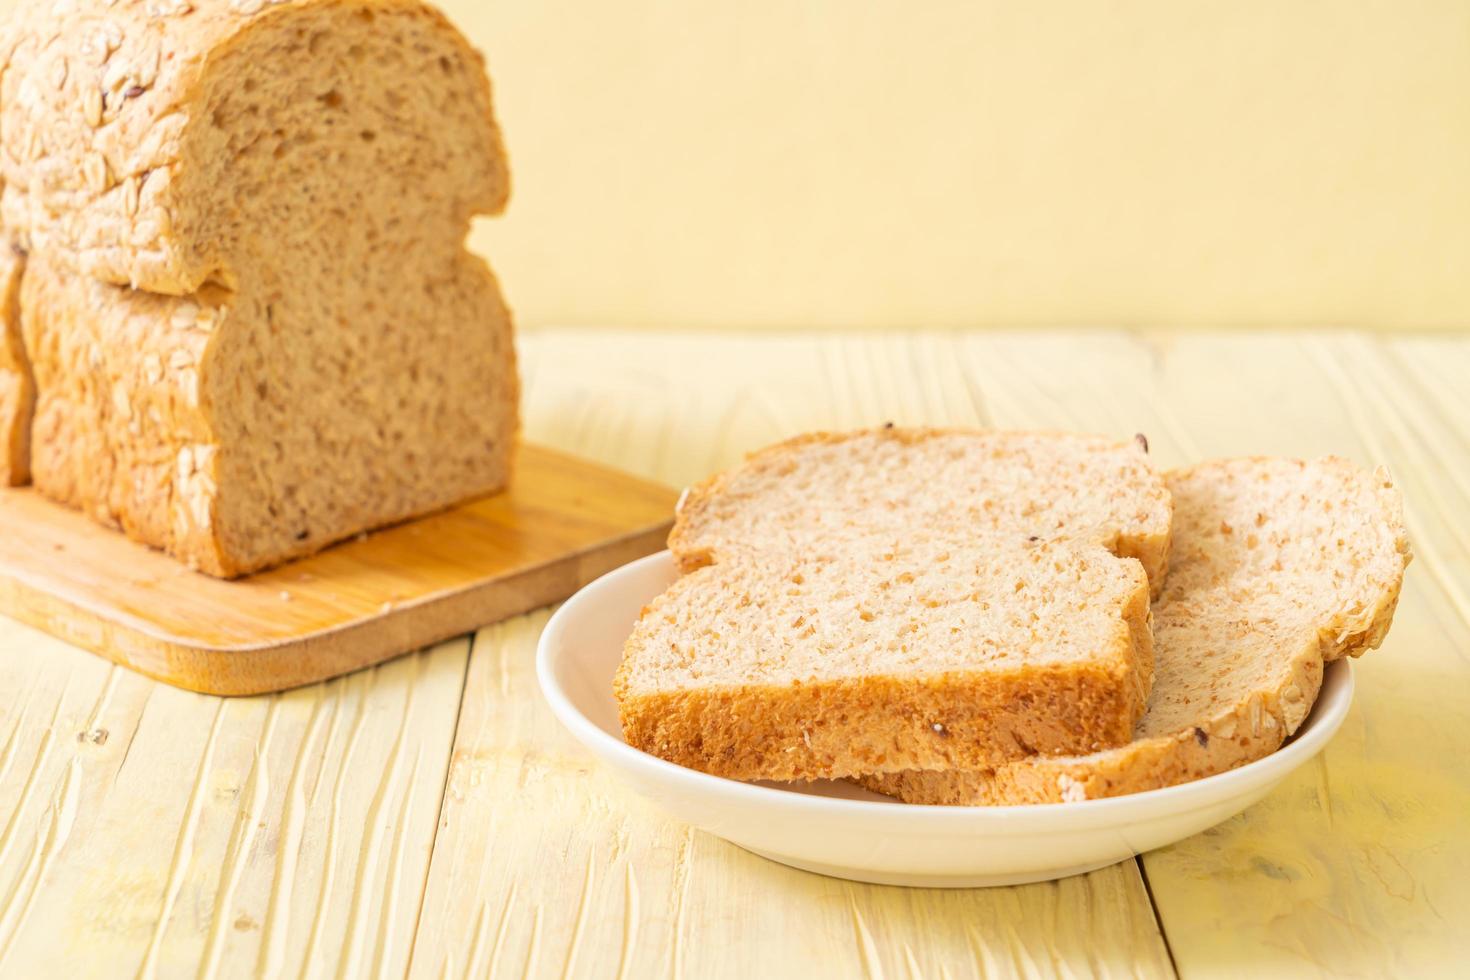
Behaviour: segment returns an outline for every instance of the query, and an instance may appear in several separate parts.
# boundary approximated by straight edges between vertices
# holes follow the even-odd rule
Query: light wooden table
[[[1119,334],[699,335],[557,330],[523,338],[528,436],[678,485],[734,462],[743,451],[803,429],[897,421],[1145,432],[1164,464],[1231,453],[1338,454],[1391,465],[1406,493],[1416,556],[1388,644],[1359,662],[1357,705],[1325,755],[1243,816],[1143,859],[1056,883],[983,891],[926,891],[860,885],[787,870],[675,822],[627,792],[560,730],[536,693],[531,661],[544,610],[344,679],[272,697],[228,701],[171,690],[13,623],[0,621],[0,967],[5,976],[231,975],[354,976],[748,976],[1213,975],[1450,973],[1470,958],[1470,338],[1327,335],[1138,336]]]

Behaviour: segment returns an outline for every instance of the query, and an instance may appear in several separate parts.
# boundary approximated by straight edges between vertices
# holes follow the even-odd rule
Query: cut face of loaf
[[[1011,542],[1066,540],[1096,543],[1121,556],[1138,558],[1153,583],[1162,582],[1167,559],[1170,522],[1170,497],[1140,443],[1071,434],[886,428],[842,434],[818,433],[780,443],[753,454],[744,464],[690,489],[679,510],[668,545],[684,571],[735,556],[784,548],[829,554],[855,535],[923,531],[960,540],[984,534]]]
[[[19,311],[36,387],[31,467],[37,488],[213,574],[231,577],[317,550],[335,540],[500,489],[506,484],[517,423],[518,392],[509,315],[489,270],[462,247],[471,215],[502,210],[509,179],[481,58],[437,11],[415,0],[304,0],[272,5],[211,0],[164,4],[28,2],[5,31],[0,82],[0,170],[5,227],[30,251]]]
[[[793,551],[738,555],[684,576],[645,609],[627,644],[615,685],[626,740],[636,747],[686,766],[733,778],[806,779],[938,765],[958,766],[1081,745],[1114,745],[1127,738],[1145,700],[1149,670],[1148,588],[1141,566],[1092,546],[952,541],[919,534],[885,540],[873,537],[851,542],[839,553],[808,555]]]
[[[0,234],[0,319],[0,388],[0,486],[16,486],[29,482],[29,447],[34,385],[21,333],[19,292],[25,261],[24,252]]]
[[[1367,473],[1333,457],[1313,462],[1254,458],[1208,463],[1169,475],[1176,510],[1170,572],[1153,610],[1156,675],[1149,706],[1130,745],[1081,757],[1023,760],[990,770],[906,773],[865,777],[862,784],[912,803],[983,805],[1068,801],[1121,795],[1176,784],[1224,771],[1272,753],[1301,725],[1319,692],[1324,662],[1379,646],[1389,627],[1410,553],[1398,494],[1384,472]]]

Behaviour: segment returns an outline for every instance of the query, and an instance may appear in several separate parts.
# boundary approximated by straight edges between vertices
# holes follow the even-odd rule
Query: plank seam
[[[470,669],[483,629],[468,634],[468,645],[452,729],[453,736],[449,741],[449,757],[447,761],[443,783],[440,788],[440,798],[422,882],[419,889],[418,908],[414,918],[408,954],[405,964],[405,975],[412,975],[429,883],[439,843],[439,833],[444,821],[448,786],[453,773],[454,754],[458,741],[460,721],[463,713]]]
[[[1142,854],[1135,856],[1134,861],[1140,875],[1159,935],[1163,943],[1171,969],[1176,978],[1180,976],[1173,950],[1162,919],[1158,902],[1153,891]]]

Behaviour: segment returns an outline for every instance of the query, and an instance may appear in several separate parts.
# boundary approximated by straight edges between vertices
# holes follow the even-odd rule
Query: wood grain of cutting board
[[[316,555],[232,582],[201,575],[25,488],[0,490],[0,612],[167,683],[206,694],[242,695],[287,689],[365,667],[454,635],[564,598],[591,580],[621,564],[663,548],[677,494],[670,488],[543,447],[523,445],[510,490],[438,514],[361,536]]]

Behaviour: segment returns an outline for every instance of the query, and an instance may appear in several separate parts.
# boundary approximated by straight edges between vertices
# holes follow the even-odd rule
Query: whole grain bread
[[[976,765],[1038,752],[1067,752],[1070,745],[1109,746],[1126,741],[1145,701],[1150,666],[1147,581],[1137,561],[1119,560],[1101,548],[1054,542],[1020,545],[920,537],[881,539],[875,535],[823,556],[784,551],[734,557],[686,574],[644,610],[629,640],[614,684],[626,739],[631,745],[681,764],[731,778],[805,779],[941,765]]]
[[[4,223],[30,250],[51,252],[91,279],[172,295],[191,294],[207,283],[245,289],[267,272],[286,277],[304,257],[328,260],[335,247],[369,238],[412,266],[420,250],[450,257],[459,251],[471,215],[500,213],[509,195],[509,174],[482,58],[438,10],[420,0],[155,0],[145,2],[24,0],[0,33],[0,125]],[[290,281],[253,286],[291,287]]]
[[[19,292],[26,258],[20,247],[0,233],[0,487],[21,485],[29,482],[29,450],[34,384],[21,333]]]
[[[1075,435],[888,429],[801,437],[756,453],[745,464],[688,492],[679,508],[669,545],[686,575],[644,612],[627,643],[614,688],[629,743],[680,764],[735,778],[825,778],[863,772],[984,764],[1045,752],[1121,744],[1139,716],[1152,674],[1145,565],[1161,569],[1167,548],[1170,506],[1167,491],[1140,446]]]
[[[1140,439],[1118,440],[1066,433],[955,430],[889,427],[878,429],[804,435],[755,452],[742,465],[691,487],[681,502],[668,543],[680,567],[686,571],[739,554],[762,553],[778,547],[822,552],[855,533],[882,532],[901,534],[915,528],[961,540],[981,533],[1014,542],[1065,540],[1094,542],[1121,556],[1139,559],[1152,583],[1162,582],[1167,560],[1170,522],[1170,498]]]
[[[0,42],[0,204],[6,228],[29,253],[19,312],[36,392],[30,467],[36,487],[212,574],[230,576],[259,569],[373,527],[434,510],[506,485],[517,424],[518,389],[509,315],[490,271],[463,245],[471,217],[503,209],[509,177],[482,59],[440,13],[418,0],[193,0],[189,3],[31,2],[23,4]]]
[[[1121,795],[1176,784],[1224,771],[1272,753],[1302,724],[1317,696],[1326,660],[1359,655],[1381,643],[1391,623],[1410,551],[1403,522],[1401,498],[1385,471],[1366,472],[1336,457],[1313,461],[1249,458],[1207,463],[1169,475],[1175,516],[1170,572],[1153,612],[1156,677],[1147,712],[1129,745],[1076,758],[1036,758],[989,769],[872,775],[859,782],[908,802],[968,805],[1072,801]]]
[[[506,484],[517,398],[510,321],[484,263],[466,254],[448,277],[362,298],[396,328],[364,331],[350,341],[306,325],[313,297],[284,296],[278,313],[214,286],[184,298],[134,291],[78,277],[38,254],[31,261],[21,289],[24,331],[39,394],[32,426],[31,476],[38,489],[214,575],[232,576],[310,552],[362,530],[447,506]],[[277,343],[269,326],[277,316],[295,324],[293,343]]]

